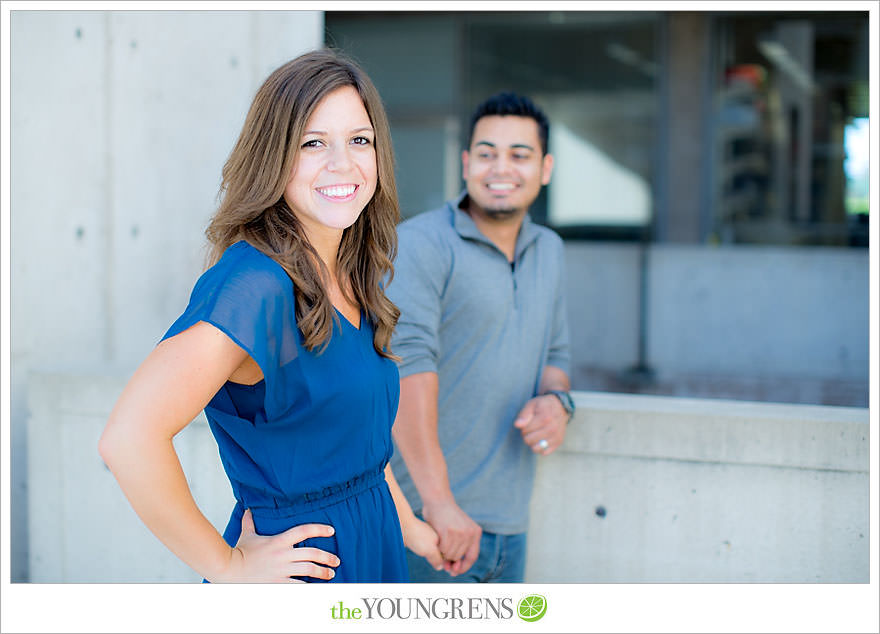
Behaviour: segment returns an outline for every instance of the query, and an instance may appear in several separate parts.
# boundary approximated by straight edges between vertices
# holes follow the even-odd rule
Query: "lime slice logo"
[[[539,620],[545,615],[547,608],[547,602],[544,596],[538,595],[530,595],[523,598],[518,605],[518,615],[523,621],[530,622],[534,622]]]

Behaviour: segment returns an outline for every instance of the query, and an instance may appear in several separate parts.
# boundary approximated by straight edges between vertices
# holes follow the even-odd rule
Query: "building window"
[[[465,77],[464,104],[468,112],[487,96],[502,90],[515,90],[530,95],[547,114],[551,123],[549,147],[556,159],[552,181],[531,209],[532,217],[553,227],[564,237],[637,237],[653,220],[658,112],[658,78],[661,71],[657,53],[659,16],[653,13],[553,12],[545,13],[498,13],[469,16],[462,39],[467,54],[462,71]]]
[[[659,14],[644,12],[326,12],[327,43],[353,54],[371,75],[389,111],[398,169],[397,173],[402,215],[408,216],[439,205],[462,189],[460,154],[467,137],[470,113],[482,100],[499,91],[511,90],[529,95],[546,112],[551,123],[550,150],[556,158],[553,178],[531,209],[532,219],[554,227],[563,237],[634,239],[640,236],[653,219],[658,119],[658,78],[661,66],[657,57]]]
[[[865,12],[833,13],[787,13],[734,14],[718,18],[715,45],[718,52],[715,80],[714,144],[715,148],[713,229],[711,239],[726,243],[761,243],[803,245],[867,245],[867,209],[868,21]]]

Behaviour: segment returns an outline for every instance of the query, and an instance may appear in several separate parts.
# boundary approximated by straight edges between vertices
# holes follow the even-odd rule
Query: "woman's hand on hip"
[[[240,583],[303,582],[292,577],[310,577],[321,580],[330,580],[336,575],[334,569],[341,563],[335,554],[312,547],[293,547],[308,538],[332,536],[335,532],[332,526],[320,524],[306,524],[295,526],[277,535],[261,536],[256,533],[251,511],[247,508],[242,517],[241,534],[235,548],[231,550],[229,565],[224,573],[218,578],[209,581]]]

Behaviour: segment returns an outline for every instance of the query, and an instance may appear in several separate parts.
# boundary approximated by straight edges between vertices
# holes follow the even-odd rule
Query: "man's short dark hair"
[[[528,97],[511,92],[502,92],[492,96],[476,107],[471,120],[467,146],[469,148],[473,139],[474,128],[480,119],[487,116],[518,116],[531,118],[537,122],[542,153],[546,155],[548,147],[549,125],[548,119],[541,109]]]

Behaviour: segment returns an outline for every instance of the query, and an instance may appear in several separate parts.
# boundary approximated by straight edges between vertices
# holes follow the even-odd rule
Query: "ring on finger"
[[[537,447],[541,450],[546,450],[549,446],[549,442],[545,439],[541,439],[537,444]]]

